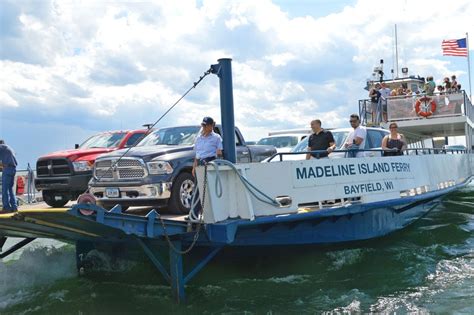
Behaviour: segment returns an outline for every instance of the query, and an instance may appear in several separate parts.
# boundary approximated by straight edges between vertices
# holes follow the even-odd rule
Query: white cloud
[[[19,106],[17,101],[10,96],[9,94],[4,91],[0,91],[0,106],[18,107]]]
[[[385,59],[386,74],[392,68],[394,43],[393,36],[394,24],[397,23],[400,64],[409,68],[411,74],[432,75],[439,81],[446,75],[456,74],[463,86],[467,86],[467,71],[464,58],[441,57],[441,39],[465,37],[465,31],[474,34],[474,4],[466,0],[437,4],[427,0],[383,1],[362,0],[324,17],[296,16],[270,1],[167,1],[146,2],[20,1],[4,1],[2,8],[6,17],[0,31],[0,82],[1,119],[41,119],[54,125],[58,121],[75,126],[87,125],[89,129],[109,128],[116,124],[130,128],[158,117],[186,91],[213,62],[222,57],[233,57],[233,75],[236,124],[253,139],[266,135],[268,130],[305,127],[311,119],[319,117],[327,127],[347,126],[347,115],[357,111],[357,99],[367,97],[363,87],[378,59]],[[195,123],[208,113],[220,121],[218,79],[213,75],[207,78],[178,105],[164,121],[168,124]]]

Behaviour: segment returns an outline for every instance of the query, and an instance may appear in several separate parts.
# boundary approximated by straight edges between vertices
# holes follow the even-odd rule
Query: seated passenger
[[[403,155],[403,152],[407,147],[406,141],[403,134],[398,133],[398,124],[394,123],[389,124],[390,134],[385,136],[382,141],[383,156],[394,156]]]

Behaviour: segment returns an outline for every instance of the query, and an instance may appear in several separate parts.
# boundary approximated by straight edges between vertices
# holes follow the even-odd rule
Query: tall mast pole
[[[398,47],[397,30],[397,26],[395,23],[395,60],[396,74],[396,78],[400,77],[399,76],[399,75],[398,68],[399,70],[398,61]]]
[[[471,83],[470,60],[469,42],[468,32],[466,32],[466,39],[467,57],[468,69],[469,87],[469,93],[471,101],[472,101],[472,96]]]

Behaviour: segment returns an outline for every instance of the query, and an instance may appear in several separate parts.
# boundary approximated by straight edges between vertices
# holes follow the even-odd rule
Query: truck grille
[[[116,159],[111,159],[96,161],[94,169],[94,176],[100,180],[107,180],[130,179],[140,179],[145,177],[148,175],[146,170],[145,165],[141,160],[132,158],[122,158],[116,164]]]
[[[118,162],[117,166],[120,167],[142,167],[143,163],[140,160],[127,158],[127,159],[121,158]],[[116,160],[101,160],[96,162],[96,167],[101,168],[108,168],[115,163]]]
[[[37,173],[37,177],[56,176],[61,176],[68,175],[72,174],[71,166],[68,160],[64,158],[56,158],[54,159],[49,159],[41,160],[37,161],[37,167],[36,165]]]

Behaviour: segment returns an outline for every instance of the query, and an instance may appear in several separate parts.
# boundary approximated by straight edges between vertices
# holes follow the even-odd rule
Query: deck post
[[[225,159],[236,164],[235,131],[233,95],[232,73],[231,64],[231,58],[222,58],[218,60],[219,64],[211,66],[212,72],[219,77],[220,87],[220,96],[221,118],[223,136],[223,154]]]
[[[180,240],[171,241],[172,245],[169,248],[170,270],[171,284],[171,288],[174,296],[178,304],[185,303],[185,294],[184,287],[185,283],[183,275],[183,261],[182,254],[178,251],[181,251],[182,246],[182,242]]]

